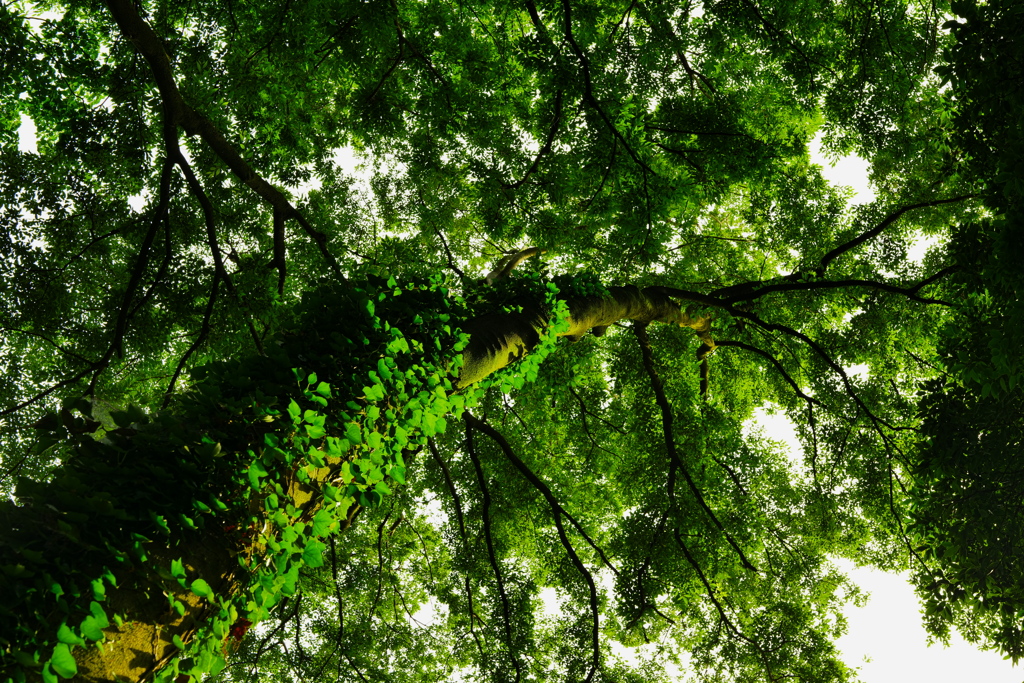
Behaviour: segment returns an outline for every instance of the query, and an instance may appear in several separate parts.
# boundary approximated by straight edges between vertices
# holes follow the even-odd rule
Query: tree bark
[[[656,322],[693,328],[706,346],[714,347],[710,335],[710,318],[691,315],[657,288],[640,289],[631,285],[609,288],[607,296],[574,298],[567,301],[570,313],[569,328],[557,336],[577,340],[591,330],[600,331],[612,324],[622,320],[631,320],[643,324]],[[463,389],[530,353],[539,341],[541,333],[549,322],[548,316],[536,311],[526,310],[520,313],[504,313],[481,316],[466,322],[462,329],[471,335],[470,341],[463,353],[463,362],[457,385]]]

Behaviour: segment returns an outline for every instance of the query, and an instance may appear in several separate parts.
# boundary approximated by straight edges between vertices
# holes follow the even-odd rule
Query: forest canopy
[[[845,629],[842,606],[860,595],[835,560],[912,573],[930,633],[944,639],[953,626],[977,645],[1024,657],[1022,422],[1024,118],[1024,14],[1016,3],[592,0],[439,1],[379,0],[7,2],[0,5],[0,489],[0,681],[112,680],[565,681],[856,681],[833,644]],[[865,204],[825,180],[808,153],[814,139],[830,159],[855,154],[868,161],[875,198]],[[751,425],[758,409],[786,416],[795,425],[801,452],[790,454]],[[27,120],[35,129],[35,149],[18,145]]]

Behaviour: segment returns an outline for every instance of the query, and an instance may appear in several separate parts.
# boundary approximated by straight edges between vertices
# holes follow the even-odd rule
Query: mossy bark
[[[714,348],[710,335],[710,318],[691,315],[657,288],[641,289],[635,286],[610,287],[607,296],[574,298],[567,301],[570,313],[568,330],[558,333],[560,337],[579,339],[589,331],[601,334],[607,326],[623,320],[631,320],[643,324],[656,322],[693,328],[706,346]],[[504,313],[482,316],[469,321],[462,328],[471,335],[470,343],[463,353],[463,362],[458,382],[458,388],[467,387],[526,355],[539,343],[541,334],[548,323],[548,317],[537,311],[524,310],[518,313]]]

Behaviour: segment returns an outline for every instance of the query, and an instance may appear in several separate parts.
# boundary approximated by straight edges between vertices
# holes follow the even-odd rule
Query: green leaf
[[[314,516],[312,523],[312,532],[314,536],[321,537],[326,537],[336,523],[335,522],[333,516],[327,509],[321,508]]]
[[[59,642],[64,644],[71,645],[86,646],[86,641],[72,631],[72,630],[66,623],[62,623],[58,629],[57,636]]]
[[[307,454],[308,461],[316,467],[320,468],[325,466],[324,453],[314,448],[310,448]]]
[[[186,572],[184,568],[183,563],[181,559],[176,559],[171,561],[171,573],[175,578],[184,579],[186,576]]]
[[[106,628],[110,626],[106,614],[101,605],[97,602],[94,601],[90,603],[90,612],[92,616],[96,621],[100,628]]]
[[[259,460],[253,460],[247,471],[247,475],[251,486],[254,489],[258,489],[261,487],[260,478],[267,476],[268,472]]]
[[[69,645],[62,642],[55,646],[53,653],[49,663],[57,674],[61,677],[66,679],[75,676],[78,670],[76,662],[70,651]]]
[[[307,544],[303,550],[302,557],[303,562],[308,566],[314,568],[324,565],[323,553],[326,548],[325,544],[317,540],[312,539],[307,542]]]
[[[195,595],[206,598],[208,600],[212,601],[214,598],[214,594],[211,588],[207,582],[200,578],[192,582],[191,586],[191,590]]]
[[[362,443],[362,433],[358,425],[354,423],[348,423],[346,426],[346,439],[352,444],[357,444]]]
[[[79,629],[80,631],[88,640],[93,642],[102,641],[104,637],[100,623],[94,616],[87,616],[83,621]]]

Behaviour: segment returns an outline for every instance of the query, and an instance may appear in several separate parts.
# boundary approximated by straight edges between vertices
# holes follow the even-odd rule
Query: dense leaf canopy
[[[147,551],[157,566],[147,585],[186,617],[162,637],[170,653],[139,665],[132,677],[215,674],[218,680],[555,681],[700,681],[854,680],[832,644],[845,629],[840,607],[859,593],[834,566],[834,558],[914,573],[936,636],[955,624],[979,643],[1024,655],[1021,514],[1021,320],[1022,16],[1012,1],[949,8],[943,3],[724,0],[704,3],[635,0],[170,2],[12,2],[0,8],[0,413],[7,520],[50,504],[53,517],[0,530],[1,568],[12,580],[56,580],[47,607],[0,630],[1,676],[69,676],[88,667],[85,641],[120,638],[122,622],[165,621],[123,590]],[[824,180],[808,151],[816,136],[831,158],[855,153],[869,161],[876,198],[864,204]],[[750,421],[759,407],[790,418],[803,446],[798,455],[765,438]],[[481,356],[503,367],[513,337],[534,353],[480,382],[459,367]],[[91,558],[75,570],[45,529]],[[18,147],[23,120],[35,124],[35,150]],[[11,595],[40,601],[37,582]],[[223,645],[195,653],[213,633]],[[230,606],[213,594],[250,596]]]

